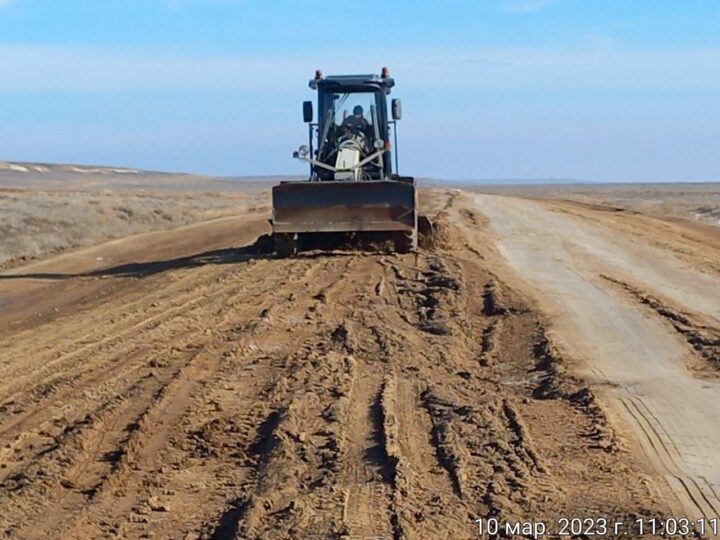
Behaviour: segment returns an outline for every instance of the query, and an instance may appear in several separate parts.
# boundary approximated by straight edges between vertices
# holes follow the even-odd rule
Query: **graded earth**
[[[495,516],[507,521],[601,516],[629,522],[638,517],[714,517],[720,515],[720,396],[717,377],[720,359],[720,228],[689,216],[561,197],[434,188],[421,191],[421,212],[434,220],[435,231],[414,254],[343,250],[305,252],[284,260],[271,254],[267,191],[259,187],[216,206],[219,215],[160,231],[139,232],[81,248],[63,244],[57,252],[7,261],[0,280],[0,531],[6,538],[477,538],[475,519]]]

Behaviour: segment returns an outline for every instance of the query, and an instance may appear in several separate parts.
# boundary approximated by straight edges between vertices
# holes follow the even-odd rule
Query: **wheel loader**
[[[313,101],[303,102],[303,119],[308,126],[309,142],[294,152],[293,157],[309,164],[310,171],[308,180],[282,182],[272,188],[272,227],[276,253],[280,256],[292,256],[302,247],[323,237],[338,236],[363,237],[382,242],[398,252],[415,251],[418,241],[417,189],[415,179],[398,175],[397,122],[402,115],[401,100],[393,98],[388,112],[388,97],[395,83],[384,67],[380,74],[325,76],[318,70],[308,84],[317,94],[318,117],[315,122]]]

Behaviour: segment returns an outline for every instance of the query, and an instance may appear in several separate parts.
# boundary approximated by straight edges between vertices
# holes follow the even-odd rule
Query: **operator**
[[[353,110],[353,115],[346,118],[343,123],[343,127],[351,131],[361,131],[367,134],[369,125],[363,114],[364,113],[362,105],[356,105]]]

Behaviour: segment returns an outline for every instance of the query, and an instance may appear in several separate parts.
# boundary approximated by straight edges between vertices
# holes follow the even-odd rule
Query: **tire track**
[[[95,491],[90,503],[83,506],[76,523],[63,530],[62,535],[76,537],[82,534],[94,536],[105,536],[114,532],[101,524],[99,528],[94,519],[87,519],[87,514],[92,513],[98,515],[125,515],[137,504],[144,478],[158,468],[162,460],[162,450],[167,443],[170,435],[190,405],[191,397],[202,381],[206,380],[218,366],[221,356],[209,346],[201,348],[167,385],[163,387],[137,421],[137,427],[130,436],[125,446],[125,450],[116,467],[102,482]]]
[[[52,429],[58,414],[63,410],[67,411],[87,409],[91,404],[110,399],[119,391],[123,392],[125,388],[133,384],[133,378],[142,376],[142,371],[156,369],[153,365],[153,360],[156,356],[156,344],[161,339],[139,348],[136,353],[130,353],[120,350],[116,356],[120,361],[113,362],[111,369],[103,368],[102,364],[91,370],[87,376],[68,380],[69,387],[62,391],[56,391],[43,397],[36,405],[4,428],[2,435],[5,439],[15,438],[21,445],[24,440],[17,438],[27,433],[32,425],[36,433]],[[198,325],[191,326],[180,335],[166,342],[171,351],[177,350],[187,346],[182,344],[192,340],[194,335],[201,333]],[[18,452],[18,446],[14,443],[0,451],[0,462],[3,462],[3,456]],[[91,393],[75,391],[77,387],[93,389]],[[77,406],[84,403],[82,407]]]
[[[58,442],[55,451],[39,454],[39,463],[25,465],[25,470],[42,465],[43,474],[38,478],[39,486],[31,485],[28,493],[20,493],[25,497],[13,501],[15,515],[30,516],[42,510],[44,516],[42,527],[31,521],[29,531],[22,528],[15,532],[21,537],[43,537],[59,533],[57,529],[74,511],[81,509],[89,500],[93,500],[118,473],[129,459],[143,426],[143,421],[155,405],[167,395],[172,387],[195,362],[203,348],[199,348],[188,356],[186,363],[166,380],[153,385],[140,395],[131,393],[106,405],[105,410],[88,415],[89,421],[80,425],[76,432],[70,431],[72,435]],[[71,476],[74,470],[78,475],[87,469],[87,463],[92,459],[96,464],[98,455],[94,449],[102,447],[103,443],[109,443],[108,454],[112,459],[108,465],[99,469],[99,473],[83,480],[88,487],[84,490],[80,489]],[[118,420],[121,412],[136,414],[125,418],[127,423],[121,432],[117,432],[106,441],[102,427]],[[39,497],[37,491],[44,492],[48,481],[58,482],[50,492],[51,498]],[[101,439],[94,444],[93,435],[99,435]],[[59,501],[60,508],[55,507],[50,501]],[[140,399],[143,394],[149,401]],[[35,507],[38,503],[42,504],[41,508]]]
[[[102,409],[107,408],[107,404],[101,407],[95,414],[101,416],[106,413],[110,414],[113,410],[107,411]],[[254,308],[253,310],[252,304],[248,307],[250,308],[250,312],[247,317],[254,318],[257,314]],[[258,293],[262,299],[267,302],[266,290],[262,290]],[[116,453],[122,456],[126,456],[127,452],[122,449],[116,449]],[[288,305],[284,298],[281,300],[278,298],[276,305]],[[117,402],[123,400],[115,397],[111,399],[111,403],[115,404]],[[182,376],[182,372],[187,367],[183,367],[178,373],[176,377]],[[310,269],[306,269],[302,274],[306,276],[310,273]],[[160,441],[164,439],[162,430],[158,436]],[[41,455],[44,457],[53,453],[54,452],[47,453],[42,451]],[[247,301],[248,295],[241,295],[240,298]],[[235,303],[232,299],[227,304],[231,306],[235,304]],[[140,423],[133,420],[130,424],[138,424]],[[266,309],[267,315],[273,310],[269,309]],[[72,481],[66,481],[63,483],[68,484],[72,483]],[[232,342],[232,339],[228,339],[227,342]],[[94,489],[93,492],[101,490],[98,489]],[[236,332],[237,328],[236,328],[231,329]],[[180,395],[184,394],[181,390]],[[276,306],[274,304],[271,308]],[[126,418],[126,420],[132,420],[127,418]],[[223,320],[227,319],[226,316]],[[145,414],[150,414],[149,412]]]
[[[151,331],[156,337],[145,343],[130,343],[136,347],[137,353],[121,349],[104,358],[100,364],[91,362],[90,368],[84,365],[93,359],[94,350],[108,341],[117,339],[122,342],[126,334],[132,334],[132,327],[120,336],[104,338],[100,343],[86,345],[68,355],[79,355],[76,362],[84,372],[66,373],[67,369],[62,372],[36,384],[35,388],[45,388],[54,376],[71,387],[60,392],[56,384],[51,392],[40,393],[41,398],[35,407],[2,428],[0,436],[7,438],[25,429],[28,421],[36,421],[54,409],[52,404],[61,403],[67,407],[67,398],[75,393],[75,387],[98,388],[101,380],[113,381],[113,376],[120,378],[126,376],[129,370],[140,368],[156,355],[159,347],[155,344],[165,341],[164,346],[172,349],[175,343],[192,335],[197,328],[202,328],[203,323],[197,314],[210,310],[214,306],[224,308],[236,301],[245,302],[249,293],[261,299],[277,288],[277,283],[271,282],[249,280],[239,285],[231,283],[224,286],[210,295],[190,298],[177,307],[143,320],[141,324],[147,324],[150,319],[159,323]],[[187,328],[182,335],[173,337],[173,341],[167,342],[168,330],[162,325],[177,324],[182,322],[179,326]],[[17,392],[32,395],[38,391],[26,388]],[[263,287],[250,293],[248,289],[256,287],[258,283],[262,283]],[[135,359],[135,363],[126,361],[128,356]],[[188,322],[194,320],[195,330]],[[136,323],[133,328],[137,328],[141,323]],[[91,356],[83,355],[85,351]],[[106,365],[111,364],[110,370]]]
[[[275,444],[276,434],[293,433],[296,439],[299,420],[292,409],[306,402],[296,395],[306,384],[310,366],[303,366],[303,361],[317,341],[313,325],[305,323],[317,319],[323,302],[321,292],[329,293],[343,279],[316,279],[321,286],[316,288],[313,281],[288,284],[303,287],[307,291],[290,302],[280,302],[263,310],[263,316],[259,324],[250,324],[245,332],[238,334],[233,330],[230,337],[241,339],[207,386],[218,388],[194,407],[198,412],[187,417],[187,423],[180,429],[185,433],[182,454],[174,456],[176,461],[197,460],[208,453],[226,465],[210,467],[201,464],[202,476],[213,489],[207,493],[205,518],[197,517],[190,522],[175,521],[175,525],[165,524],[158,526],[168,534],[184,529],[190,535],[200,534],[206,537],[230,537],[242,530],[252,530],[257,519],[252,517],[266,515],[263,504],[253,501],[262,500],[262,476],[285,466],[282,454],[273,460],[267,456]],[[166,484],[174,485],[179,493],[193,489],[182,480],[180,472],[165,472]],[[334,275],[350,263],[316,262],[321,273],[330,272]],[[306,342],[289,357],[284,356],[285,347],[297,347],[297,339],[304,335]],[[142,530],[142,525],[126,521],[121,527],[122,531]],[[196,421],[203,418],[202,411],[210,418],[198,426]],[[297,325],[294,333],[286,332],[288,324]],[[183,501],[177,497],[171,497],[173,507]],[[289,291],[281,290],[277,296],[286,297]],[[315,504],[319,509],[328,505],[323,502]],[[210,509],[218,509],[213,519]],[[210,405],[224,404],[217,410]],[[218,433],[218,429],[227,430],[227,434]],[[286,400],[298,404],[291,407]],[[140,503],[140,510],[149,503]],[[140,524],[148,519],[141,516]],[[236,448],[230,454],[227,448]]]
[[[342,515],[350,539],[376,538],[381,539],[397,539],[403,537],[393,510],[393,499],[392,484],[394,472],[394,466],[385,446],[381,399],[382,383],[382,375],[375,373],[368,373],[361,367],[353,382],[347,416],[347,425],[354,426],[347,438],[343,461],[342,484],[346,487]]]
[[[694,321],[691,316],[674,308],[643,290],[624,281],[602,274],[603,279],[618,287],[635,301],[660,317],[668,323],[678,335],[682,337],[697,356],[703,360],[712,369],[720,369],[720,329]]]
[[[71,339],[61,339],[59,344],[54,348],[43,351],[46,361],[42,367],[52,367],[51,362],[62,361],[64,354],[79,354],[85,347],[78,349],[77,344],[83,344],[87,343],[87,347],[97,346],[101,342],[107,342],[122,337],[118,332],[115,336],[106,337],[104,331],[106,326],[125,323],[129,325],[128,330],[136,330],[146,324],[150,324],[164,313],[147,315],[146,310],[138,309],[149,304],[147,294],[138,294],[139,299],[115,305],[113,310],[103,311],[99,319],[93,320],[92,331]],[[186,272],[184,276],[167,287],[160,290],[160,295],[155,296],[156,302],[150,303],[149,308],[154,303],[158,303],[157,310],[162,309],[161,302],[168,298],[177,297],[182,298],[193,292],[192,287],[183,288],[189,283],[197,282],[197,274],[192,272]],[[38,329],[33,328],[15,336],[17,343],[29,342],[30,346],[19,351],[18,358],[38,353],[32,340]],[[84,329],[86,325],[82,325],[83,315],[72,315],[61,322],[72,327],[79,326]],[[65,334],[59,321],[54,321],[43,326],[43,330],[47,332],[48,328],[57,327],[60,335]],[[51,357],[67,346],[72,346],[73,350],[68,353],[60,353],[60,357],[52,361]],[[207,290],[213,288],[214,282],[203,283],[203,289]],[[11,356],[7,363],[10,368],[14,365],[13,359]],[[0,370],[0,375],[7,379],[8,373]],[[176,306],[181,310],[189,304],[185,303]],[[17,378],[18,373],[12,375]]]
[[[30,411],[5,430],[3,437],[11,440],[0,452],[0,461],[5,467],[0,477],[5,477],[15,470],[8,462],[16,454],[25,455],[29,449],[37,445],[37,438],[47,438],[57,432],[61,434],[72,428],[73,423],[83,424],[86,418],[83,411],[90,410],[93,415],[105,409],[108,405],[116,402],[118,397],[127,394],[144,376],[141,371],[151,372],[157,370],[142,363],[132,367],[120,366],[100,374],[95,378],[82,383],[97,386],[90,395],[80,392],[78,397],[72,398],[73,392],[69,391],[66,396]],[[46,454],[47,448],[40,447],[38,455]]]
[[[643,446],[648,454],[654,457],[654,461],[660,465],[665,472],[666,479],[676,493],[685,495],[683,502],[683,506],[690,510],[695,509],[694,513],[706,519],[710,519],[719,515],[720,503],[712,492],[702,488],[695,479],[686,475],[678,462],[682,458],[675,448],[671,451],[665,440],[673,441],[668,436],[662,437],[660,430],[664,430],[662,424],[658,424],[653,415],[648,413],[647,405],[639,398],[629,397],[631,398],[621,398],[621,402],[630,417],[644,434]]]
[[[203,309],[206,302],[225,298],[229,295],[236,294],[245,287],[255,286],[258,282],[254,273],[244,283],[238,284],[232,281],[233,273],[214,280],[208,285],[200,290],[193,290],[187,299],[175,304],[169,308],[162,308],[162,300],[168,296],[145,298],[144,304],[157,304],[162,311],[148,316],[141,312],[138,320],[132,320],[124,329],[118,329],[111,324],[112,335],[105,335],[105,332],[99,333],[102,337],[51,360],[42,361],[41,366],[26,374],[16,372],[4,373],[4,378],[15,381],[15,393],[22,391],[21,383],[27,380],[37,380],[42,374],[56,372],[64,362],[80,356],[71,366],[62,366],[64,372],[77,364],[82,362],[84,353],[121,343],[144,329],[156,329],[158,324],[182,315],[187,318],[193,315],[193,310],[198,308]],[[5,390],[9,400],[13,398],[13,386]],[[270,281],[265,289],[258,294],[263,294],[273,288],[274,284]],[[105,322],[101,321],[96,326],[100,328],[105,328]],[[50,357],[54,351],[45,351],[46,358]],[[200,276],[194,275],[193,279],[197,280]],[[82,338],[75,342],[83,343]],[[80,321],[79,326],[85,326]],[[32,366],[25,367],[33,370]],[[72,321],[66,321],[71,325]],[[221,284],[218,288],[217,282]],[[109,319],[113,319],[112,314]]]
[[[428,414],[421,408],[419,386],[410,380],[389,376],[384,381],[382,393],[383,424],[386,453],[393,463],[393,504],[396,510],[395,536],[403,538],[424,538],[428,531],[452,531],[454,538],[473,538],[467,526],[467,519],[473,512],[456,493],[450,473],[442,466],[432,439],[432,423]]]
[[[168,286],[164,285],[158,290],[153,290],[150,296],[143,294],[139,300],[115,306],[113,310],[103,310],[99,319],[93,319],[93,331],[71,340],[60,340],[63,344],[68,341],[69,346],[76,346],[69,354],[80,354],[86,347],[76,348],[77,343],[87,343],[87,347],[93,347],[116,340],[121,341],[128,334],[155,323],[158,319],[167,318],[166,299],[187,299],[170,307],[171,313],[182,312],[200,302],[226,294],[229,287],[247,287],[256,286],[262,282],[268,286],[266,290],[284,279],[306,278],[317,266],[304,261],[286,261],[287,274],[275,272],[269,273],[265,272],[266,261],[259,261],[255,266],[243,268],[243,272],[236,269],[219,269],[210,265],[195,270],[182,272],[182,276]],[[84,316],[73,316],[44,326],[56,326],[62,336],[67,334],[67,326],[85,328]],[[106,336],[105,327],[117,325],[119,321],[128,325],[122,334],[116,331],[112,336]],[[33,343],[28,349],[22,350],[20,356],[26,356],[30,353],[37,353],[37,347]],[[48,360],[57,349],[49,349],[43,353]],[[147,308],[164,311],[146,316]],[[15,335],[15,342],[22,343],[24,335]],[[37,329],[24,332],[32,337]],[[258,275],[263,276],[264,280],[258,280]],[[42,367],[50,367],[49,361]],[[12,358],[7,364],[13,366]],[[174,278],[175,272],[168,275]],[[212,295],[206,296],[209,291]],[[127,311],[129,305],[132,309]]]

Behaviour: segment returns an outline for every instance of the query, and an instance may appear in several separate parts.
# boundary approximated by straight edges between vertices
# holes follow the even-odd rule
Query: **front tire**
[[[278,258],[287,258],[295,256],[297,252],[297,242],[295,234],[274,234],[275,253]]]
[[[417,251],[418,246],[417,237],[417,231],[411,232],[400,232],[395,234],[394,243],[394,248],[397,253],[404,254]]]

